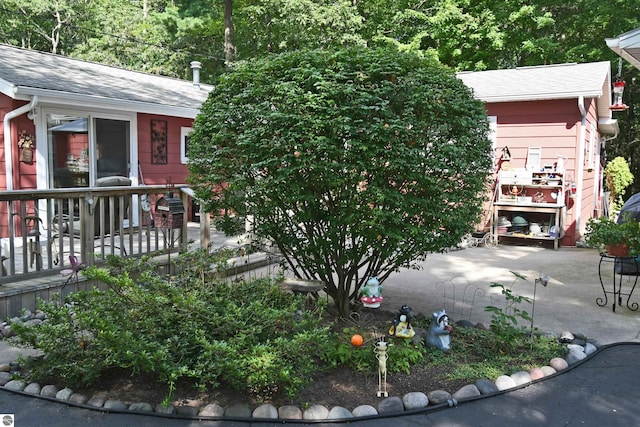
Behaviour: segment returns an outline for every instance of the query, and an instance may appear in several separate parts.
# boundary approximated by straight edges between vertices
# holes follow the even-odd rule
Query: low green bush
[[[171,283],[148,266],[136,264],[136,282],[130,278],[131,264],[120,263],[117,274],[101,268],[89,268],[83,272],[90,279],[100,280],[108,285],[107,291],[95,290],[74,293],[67,298],[64,304],[41,302],[41,310],[47,314],[47,321],[38,326],[13,325],[20,341],[43,351],[47,356],[32,368],[33,379],[64,378],[68,386],[89,385],[95,381],[109,368],[125,368],[134,373],[151,373],[167,385],[169,394],[179,379],[188,378],[201,388],[214,387],[222,381],[239,390],[248,390],[258,398],[266,398],[278,390],[292,396],[307,383],[316,369],[319,356],[318,343],[328,341],[329,329],[322,325],[322,314],[326,304],[321,302],[312,309],[306,307],[304,298],[281,292],[271,281],[265,279],[231,284],[208,281],[191,269],[191,275],[178,274]]]

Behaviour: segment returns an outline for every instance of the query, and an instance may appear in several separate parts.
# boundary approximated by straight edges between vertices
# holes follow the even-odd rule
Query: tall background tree
[[[200,199],[207,200],[206,210],[233,210],[255,218],[254,231],[258,237],[270,239],[280,250],[288,266],[299,278],[322,280],[342,315],[347,316],[361,286],[373,275],[382,281],[400,267],[410,267],[428,254],[455,245],[480,219],[482,195],[492,163],[485,108],[451,71],[416,54],[387,49],[364,49],[355,47],[335,50],[309,50],[285,53],[239,64],[219,80],[196,120],[190,142],[190,182]]]
[[[640,27],[640,2],[625,0],[576,0],[571,2],[555,0],[219,0],[5,0],[0,5],[0,42],[68,55],[132,69],[185,78],[190,76],[189,62],[195,60],[202,61],[201,80],[213,84],[231,59],[240,61],[298,49],[332,49],[349,45],[388,46],[433,58],[457,71],[507,68],[569,62],[611,61],[613,72],[617,73],[617,56],[607,48],[604,39]],[[620,136],[606,145],[606,159],[622,156],[626,158],[634,175],[640,176],[640,122],[636,111],[640,98],[640,89],[637,83],[640,72],[625,62],[621,76],[626,82],[625,99],[631,107],[628,111],[615,113],[621,128]],[[627,195],[640,191],[640,179],[627,189]],[[225,31],[231,28],[235,31],[225,40]]]

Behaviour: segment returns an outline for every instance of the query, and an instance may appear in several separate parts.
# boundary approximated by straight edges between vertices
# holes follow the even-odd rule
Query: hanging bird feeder
[[[630,107],[623,103],[623,94],[625,86],[625,83],[621,76],[622,70],[622,60],[623,59],[619,58],[619,64],[617,78],[613,85],[613,92],[614,100],[613,104],[609,108],[613,111],[625,111]]]
[[[614,104],[609,107],[612,111],[625,111],[630,107],[623,103],[623,94],[625,85],[625,81],[617,81],[613,83]]]

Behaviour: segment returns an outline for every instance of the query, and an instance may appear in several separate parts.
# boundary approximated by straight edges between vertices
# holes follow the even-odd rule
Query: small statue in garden
[[[390,344],[386,341],[384,336],[376,340],[374,347],[375,355],[378,361],[378,371],[379,377],[377,397],[388,397],[386,377],[387,371],[387,367],[386,363],[388,359],[387,349]]]
[[[446,352],[450,350],[451,338],[451,334],[454,328],[448,324],[449,319],[444,309],[442,311],[433,313],[432,320],[426,335],[425,344],[428,346],[437,348]]]
[[[370,308],[378,308],[384,299],[381,295],[383,288],[379,283],[378,279],[372,276],[367,282],[365,286],[360,289],[361,298],[360,299],[364,306]]]
[[[416,334],[411,324],[411,320],[412,316],[411,314],[412,308],[405,304],[400,309],[389,331],[389,335],[397,337],[406,338],[411,338]]]

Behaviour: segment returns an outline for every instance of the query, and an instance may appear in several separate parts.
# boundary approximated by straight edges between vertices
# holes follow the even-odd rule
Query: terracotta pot
[[[626,244],[622,243],[623,244],[612,245],[608,245],[606,248],[608,254],[612,256],[621,257],[623,257],[628,256],[629,248]]]

